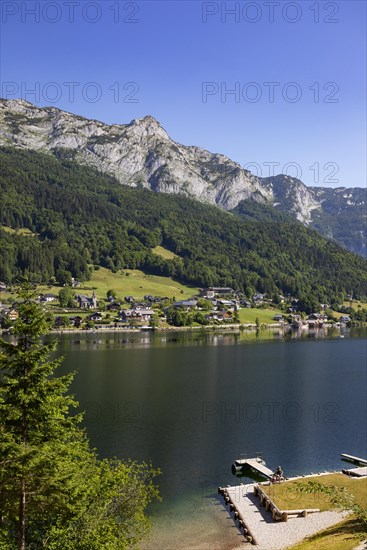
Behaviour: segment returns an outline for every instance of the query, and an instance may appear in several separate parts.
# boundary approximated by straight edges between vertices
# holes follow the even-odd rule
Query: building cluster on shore
[[[317,329],[328,325],[333,320],[327,315],[328,304],[321,304],[320,311],[311,313],[307,316],[299,310],[299,300],[293,297],[277,296],[276,303],[264,294],[256,293],[249,300],[240,292],[228,287],[211,287],[201,290],[199,294],[185,300],[177,300],[159,296],[145,295],[143,301],[132,296],[125,296],[123,301],[119,300],[114,292],[109,293],[106,300],[98,300],[94,290],[91,296],[74,292],[66,308],[58,295],[50,293],[39,294],[38,301],[48,307],[54,315],[54,329],[61,329],[70,327],[87,329],[94,328],[140,328],[179,327],[199,325],[204,326],[229,325],[251,325],[260,326],[261,322],[258,318],[254,321],[247,323],[242,320],[246,317],[239,314],[240,310],[253,308],[275,310],[270,323],[280,326],[291,326],[297,329]],[[0,323],[2,329],[10,329],[18,316],[16,303],[8,299],[8,304],[0,304]],[[342,315],[338,320],[338,324],[348,324],[351,320],[350,315]],[[8,290],[3,284],[2,291]]]

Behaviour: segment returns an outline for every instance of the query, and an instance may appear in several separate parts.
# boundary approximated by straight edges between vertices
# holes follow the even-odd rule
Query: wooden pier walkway
[[[266,478],[270,479],[273,475],[273,471],[266,466],[263,460],[258,457],[254,458],[250,458],[236,459],[232,467],[232,472],[236,471],[240,471],[247,467],[251,468]]]
[[[306,537],[312,535],[341,521],[346,513],[342,512],[332,511],[313,513],[317,509],[307,510],[276,510],[274,515],[268,497],[266,501],[254,493],[261,486],[253,483],[246,485],[219,487],[218,492],[223,498],[228,511],[241,532],[247,541],[261,550],[283,550],[285,545],[290,546],[300,542]]]
[[[348,469],[343,469],[342,472],[344,474],[356,477],[366,477],[367,475],[367,467],[356,467],[358,468]]]
[[[360,465],[367,466],[367,459],[365,459],[351,455],[343,453],[341,453],[341,457],[345,460],[353,463],[359,466]]]

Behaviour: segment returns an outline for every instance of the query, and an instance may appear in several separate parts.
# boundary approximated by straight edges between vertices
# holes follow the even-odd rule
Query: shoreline
[[[53,329],[47,334],[77,334],[84,335],[89,334],[122,333],[144,334],[145,333],[159,333],[184,332],[213,332],[227,330],[231,332],[235,331],[239,333],[243,330],[261,330],[281,328],[286,328],[280,324],[264,324],[259,327],[255,324],[248,323],[250,324],[234,324],[211,326],[213,325],[174,327],[175,326],[152,328],[137,328],[121,327],[123,326],[102,328],[97,326],[92,329],[67,328],[61,329]],[[12,333],[7,330],[0,329],[0,335],[11,335]]]
[[[251,333],[259,331],[281,331],[283,335],[292,333],[309,334],[326,334],[328,330],[333,328],[332,323],[319,328],[295,329],[290,326],[277,323],[257,325],[252,322],[247,324],[234,324],[211,326],[213,325],[176,327],[140,328],[116,327],[100,328],[96,327],[86,330],[74,328],[61,329],[54,329],[47,334],[55,334],[59,335],[66,334],[85,335],[92,334],[96,335],[111,334],[162,334],[182,333],[186,334],[193,333],[221,334],[225,333],[234,334]],[[335,328],[340,332],[340,326]]]
[[[88,334],[123,333],[141,334],[148,333],[163,333],[182,332],[186,333],[193,332],[206,332],[210,333],[227,331],[233,333],[240,333],[245,331],[264,330],[270,330],[281,329],[284,333],[293,332],[300,330],[292,328],[292,326],[279,323],[264,323],[259,326],[254,323],[247,323],[244,324],[208,325],[196,326],[180,326],[158,327],[132,328],[120,326],[116,327],[100,327],[96,326],[92,329],[81,329],[72,327],[60,329],[53,329],[47,334],[77,334],[84,335]],[[326,329],[333,328],[333,324],[325,324],[323,327],[310,329],[308,328],[301,329],[303,333],[310,332],[322,332]],[[12,333],[7,329],[0,329],[0,335],[11,335]],[[341,329],[338,325],[335,329]]]
[[[174,327],[148,328],[140,328],[116,327],[101,328],[95,327],[94,329],[86,330],[75,329],[53,330],[49,333],[75,333],[88,334],[92,333],[96,334],[111,333],[134,333],[136,334],[153,333],[187,332],[211,332],[227,330],[229,329],[232,332],[236,330],[240,332],[240,325],[211,326],[178,327]],[[256,325],[245,325],[245,329],[256,329]],[[278,328],[274,326],[273,328]]]

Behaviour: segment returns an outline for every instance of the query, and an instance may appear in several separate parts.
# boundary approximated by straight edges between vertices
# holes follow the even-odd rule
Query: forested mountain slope
[[[69,158],[114,177],[122,184],[162,193],[180,194],[231,211],[245,201],[257,202],[260,206],[256,211],[263,218],[261,205],[285,213],[356,253],[366,256],[367,192],[365,188],[336,188],[308,187],[300,180],[285,174],[264,178],[259,177],[224,155],[210,152],[199,147],[183,145],[174,141],[154,117],[148,116],[141,119],[135,119],[128,124],[110,124],[86,118],[52,107],[40,107],[23,100],[0,100],[0,145],[57,155],[60,149],[64,149]]]
[[[297,222],[242,220],[218,208],[181,196],[154,193],[145,189],[136,189],[122,185],[114,178],[64,158],[61,150],[58,157],[12,148],[0,148],[1,175],[0,180],[1,203],[0,208],[0,224],[8,228],[28,228],[28,234],[23,235],[1,229],[0,268],[0,280],[15,281],[24,273],[34,280],[47,281],[63,270],[70,271],[74,277],[88,279],[90,263],[112,269],[139,268],[151,273],[172,276],[180,280],[202,286],[224,285],[243,290],[249,297],[255,290],[271,294],[278,292],[299,296],[312,295],[321,301],[339,300],[352,291],[355,297],[367,295],[367,262]],[[166,260],[154,254],[151,249],[160,243],[180,257]]]

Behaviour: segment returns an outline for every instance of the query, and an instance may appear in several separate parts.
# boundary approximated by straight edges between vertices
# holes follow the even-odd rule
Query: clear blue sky
[[[319,2],[303,0],[298,2],[268,1],[247,2],[153,1],[134,2],[110,0],[100,2],[84,1],[1,1],[1,67],[2,97],[21,97],[42,106],[49,105],[110,123],[126,123],[149,114],[158,119],[174,140],[185,144],[201,146],[213,152],[223,153],[243,165],[257,164],[248,168],[264,176],[271,170],[265,163],[280,163],[274,169],[277,174],[289,163],[299,164],[298,173],[307,185],[344,186],[364,186],[366,181],[366,34],[366,5],[365,1]],[[289,173],[296,176],[296,168],[289,166]],[[36,88],[38,97],[30,92]],[[271,87],[275,95],[271,102]]]

